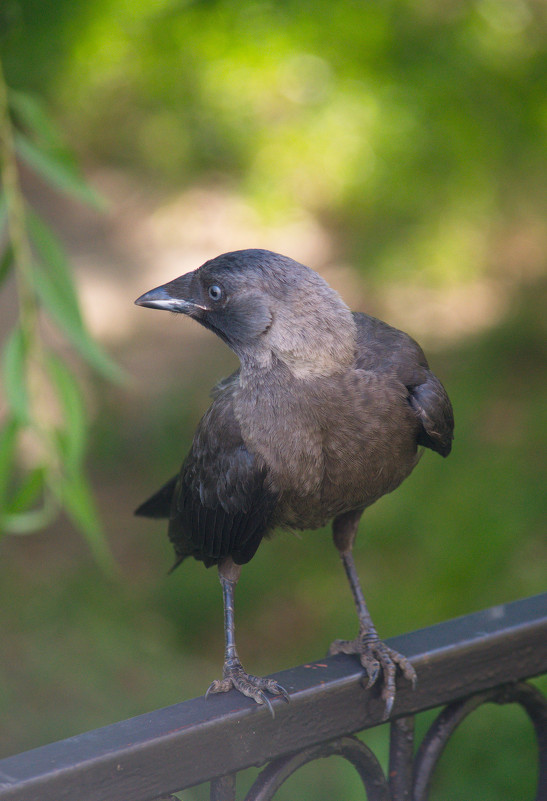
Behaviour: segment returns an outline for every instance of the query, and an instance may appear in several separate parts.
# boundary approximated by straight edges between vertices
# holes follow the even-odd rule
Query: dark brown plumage
[[[263,537],[277,528],[316,529],[334,518],[333,535],[351,584],[360,620],[360,635],[354,642],[335,642],[330,652],[358,653],[371,685],[383,670],[386,715],[390,713],[395,695],[396,665],[413,683],[416,675],[407,660],[380,642],[362,596],[351,552],[362,510],[396,487],[413,471],[423,445],[447,457],[450,451],[453,432],[452,408],[444,388],[430,370],[420,346],[406,334],[368,315],[350,312],[339,296],[314,271],[285,257],[260,249],[223,254],[196,270],[139,297],[136,304],[185,313],[219,335],[237,353],[242,367],[215,389],[213,403],[198,426],[192,446],[179,474],[136,511],[140,516],[169,517],[169,534],[179,563],[189,555],[218,568],[225,601],[226,649],[223,680],[212,683],[209,692],[226,691],[233,686],[272,709],[265,693],[287,696],[276,682],[246,675],[237,656],[233,632],[233,590],[242,566],[252,558]]]

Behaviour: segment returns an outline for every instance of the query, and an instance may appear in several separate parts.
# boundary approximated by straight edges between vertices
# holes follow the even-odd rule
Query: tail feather
[[[174,563],[168,571],[167,575],[168,575],[172,574],[177,567],[186,559],[189,554],[185,554],[183,555],[177,555],[176,561]]]
[[[134,513],[134,515],[152,518],[169,518],[170,514],[172,500],[178,478],[178,474],[171,479],[157,492],[137,508]]]

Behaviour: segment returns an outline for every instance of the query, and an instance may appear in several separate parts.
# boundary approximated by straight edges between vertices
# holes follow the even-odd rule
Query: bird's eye
[[[209,297],[214,301],[219,301],[222,296],[222,289],[217,285],[211,285],[208,290]]]

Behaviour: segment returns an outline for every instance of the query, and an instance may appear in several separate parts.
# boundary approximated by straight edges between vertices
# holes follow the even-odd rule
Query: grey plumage
[[[446,457],[451,449],[453,422],[451,403],[440,381],[434,376],[419,345],[406,334],[368,315],[350,312],[337,293],[314,271],[288,258],[260,249],[223,254],[196,270],[140,297],[136,304],[184,312],[217,334],[238,354],[242,367],[215,389],[213,403],[201,421],[180,474],[137,510],[138,515],[169,517],[169,534],[179,562],[188,556],[219,566],[221,581],[236,584],[240,565],[250,561],[263,537],[278,527],[314,530],[334,518],[335,541],[346,567],[362,510],[396,487],[413,471],[423,445]],[[357,648],[370,680],[382,666],[386,679],[383,695],[388,712],[393,702],[395,663],[413,680],[413,670],[400,654],[363,654],[363,635]],[[260,703],[268,702],[263,690],[279,695],[281,688],[245,681],[237,683],[226,657],[223,682],[212,683],[212,692],[237,687]],[[357,603],[362,629],[371,634],[371,626]],[[354,580],[348,571],[355,596]]]

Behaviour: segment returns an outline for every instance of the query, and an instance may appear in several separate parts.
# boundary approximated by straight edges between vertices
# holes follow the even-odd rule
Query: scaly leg
[[[283,697],[288,703],[289,697],[285,689],[274,680],[258,677],[245,672],[238,657],[235,641],[234,612],[234,590],[241,572],[240,566],[235,564],[231,557],[227,557],[218,566],[219,577],[223,592],[224,610],[225,652],[223,671],[223,679],[213,681],[207,691],[206,696],[216,693],[229,691],[232,687],[259,704],[265,704],[274,718],[275,716],[271,702],[265,693]]]
[[[350,585],[359,617],[359,636],[353,641],[336,640],[330,647],[329,653],[358,654],[368,677],[367,690],[375,683],[382,668],[384,679],[382,695],[385,705],[385,720],[390,716],[394,702],[396,689],[395,684],[397,665],[405,677],[415,686],[417,677],[414,669],[407,659],[380,640],[366,605],[353,557],[352,551],[362,510],[357,510],[339,516],[333,520],[333,538],[342,560]]]

